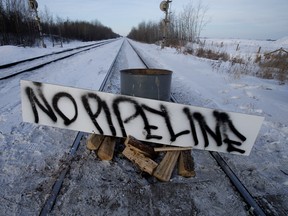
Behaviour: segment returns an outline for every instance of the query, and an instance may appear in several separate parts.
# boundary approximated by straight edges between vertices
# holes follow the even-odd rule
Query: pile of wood
[[[143,143],[131,136],[128,136],[124,142],[125,146],[124,150],[122,153],[125,157],[135,164],[143,171],[155,177],[161,181],[169,181],[178,161],[178,175],[185,177],[195,177],[194,162],[191,153],[191,148],[167,147],[158,147],[154,148],[151,146]],[[98,135],[92,134],[87,141],[87,149],[95,151],[100,160],[112,160],[113,158],[116,140],[116,138],[112,137]]]

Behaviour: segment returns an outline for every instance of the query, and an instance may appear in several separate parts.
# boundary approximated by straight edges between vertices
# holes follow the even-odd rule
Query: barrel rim
[[[153,76],[162,75],[172,75],[173,72],[171,70],[161,69],[152,68],[154,69],[137,68],[132,68],[134,69],[124,69],[119,72],[123,74],[136,75],[155,75]]]

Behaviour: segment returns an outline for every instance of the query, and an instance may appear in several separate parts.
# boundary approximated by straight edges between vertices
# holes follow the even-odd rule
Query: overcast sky
[[[288,0],[202,0],[203,5],[208,5],[208,10],[205,16],[211,20],[202,32],[201,37],[224,38],[261,39],[277,39],[288,36]],[[124,36],[128,34],[133,26],[137,27],[140,22],[145,21],[158,21],[164,17],[164,13],[158,8],[162,0],[52,0],[37,0],[39,5],[39,10],[43,12],[46,5],[51,14],[65,19],[68,18],[72,20],[84,20],[89,21],[98,20],[104,25],[111,28],[114,32]],[[182,11],[184,6],[188,4],[191,0],[173,0],[171,7],[172,11],[178,13]]]

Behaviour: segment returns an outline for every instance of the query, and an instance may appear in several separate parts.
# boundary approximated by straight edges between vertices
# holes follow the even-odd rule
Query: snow
[[[139,46],[142,52],[154,57],[161,56],[161,58],[154,58],[150,61],[157,61],[158,66],[174,71],[174,85],[171,92],[179,92],[175,98],[184,98],[179,102],[203,107],[220,109],[228,111],[265,116],[265,121],[251,154],[248,158],[239,157],[235,157],[228,155],[222,155],[232,164],[237,168],[239,176],[251,168],[257,172],[261,173],[253,175],[249,181],[246,175],[243,179],[249,189],[254,191],[261,184],[263,184],[261,190],[257,190],[257,195],[262,196],[267,194],[271,194],[287,192],[288,189],[286,185],[287,177],[281,171],[287,170],[287,150],[288,136],[287,132],[288,120],[287,116],[288,112],[288,85],[279,85],[277,81],[261,79],[251,76],[242,76],[237,79],[231,79],[227,73],[218,73],[212,70],[208,62],[192,56],[180,56],[176,54],[174,49],[167,48],[163,53],[157,46],[141,44]],[[266,179],[256,178],[257,175],[264,175]],[[255,45],[257,41],[249,43]],[[261,44],[267,44],[266,41]],[[262,173],[258,170],[265,172]]]
[[[278,46],[282,46],[285,47],[283,46],[287,47],[288,43],[288,36],[286,37],[284,37],[279,39],[274,42],[280,45]]]
[[[1,52],[0,65],[11,63],[30,58],[41,56],[43,55],[61,51],[65,50],[79,46],[83,46],[88,45],[94,43],[92,42],[81,42],[76,41],[68,43],[63,43],[63,47],[57,46],[54,47],[50,44],[46,49],[37,47],[17,47],[9,45],[1,46]]]
[[[213,69],[214,61],[198,58],[194,56],[181,54],[171,47],[161,50],[159,46],[133,42],[137,49],[148,58],[149,64],[156,68],[173,70],[172,91],[180,103],[233,112],[264,116],[265,120],[251,153],[248,157],[226,154],[222,155],[251,193],[264,206],[272,205],[270,209],[273,215],[287,214],[288,198],[288,144],[288,84],[280,85],[277,81],[258,78],[248,74],[235,77],[228,74],[225,63],[217,70]],[[109,45],[77,55],[69,59],[51,64],[43,68],[0,82],[0,185],[1,215],[33,215],[38,214],[59,172],[69,159],[68,154],[76,132],[24,123],[21,116],[20,85],[21,79],[97,90],[124,39],[121,39]],[[151,179],[146,180],[129,161],[122,158],[119,152],[112,163],[102,162],[85,149],[84,139],[68,176],[65,180],[63,189],[51,215],[91,214],[96,211],[101,215],[107,214],[112,215],[143,215],[144,210],[153,215],[169,215],[173,214],[192,215],[233,215],[247,215],[246,210],[240,197],[231,187],[230,183],[206,151],[192,151],[195,162],[196,178],[185,179],[175,175],[169,183],[159,183]],[[281,48],[288,49],[288,37],[276,41],[206,39],[205,46],[222,49],[234,56],[241,55],[243,59],[255,54],[261,45],[261,52],[272,51]],[[31,57],[53,52],[67,48],[64,44],[64,48],[50,47],[46,49],[0,46],[0,65]],[[129,46],[124,41],[117,70],[142,67]],[[119,93],[119,74],[114,74],[107,90],[114,93]],[[77,46],[80,42],[73,42],[68,47]],[[238,43],[240,49],[236,51]]]

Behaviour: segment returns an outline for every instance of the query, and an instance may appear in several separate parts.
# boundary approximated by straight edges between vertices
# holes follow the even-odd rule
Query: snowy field
[[[287,50],[288,48],[288,37],[284,37],[284,38],[274,41],[252,40],[244,39],[246,40],[240,39],[201,39],[202,43],[204,43],[204,47],[206,48],[210,48],[216,50],[216,49],[224,51],[229,53],[230,55],[235,56],[239,55],[247,58],[254,55],[258,52],[260,47],[260,53],[265,53],[273,51],[278,49],[282,47],[283,48]]]
[[[133,42],[139,51],[147,57],[150,65],[156,68],[168,69],[173,71],[172,85],[172,92],[181,103],[226,111],[257,115],[265,117],[262,128],[249,157],[226,154],[221,154],[230,165],[254,197],[263,205],[269,206],[271,215],[288,215],[288,195],[288,84],[281,85],[275,80],[267,80],[247,75],[243,75],[236,78],[230,75],[224,65],[217,72],[213,68],[213,61],[182,54],[171,48],[160,49],[159,46]],[[96,90],[99,86],[123,41],[122,39],[109,45],[42,68],[36,71],[31,72],[0,82],[0,185],[2,189],[0,193],[0,215],[37,215],[48,195],[62,165],[61,161],[65,161],[75,136],[77,132],[23,123],[21,118],[20,81],[22,79]],[[191,203],[185,204],[183,208],[189,206],[195,207],[197,211],[190,211],[191,214],[204,215],[246,215],[241,199],[232,190],[220,171],[211,159],[204,159],[209,155],[204,151],[194,151],[193,155],[195,160],[197,177],[191,180],[174,177],[171,182],[182,194],[187,190],[194,190],[189,194],[181,198],[192,199]],[[117,190],[117,184],[127,186],[129,182],[127,176],[136,175],[133,167],[127,162],[117,159],[115,163],[98,162],[98,166],[93,169],[83,165],[85,161],[93,167],[96,160],[82,147],[79,154],[79,160],[72,170],[60,198],[60,203],[56,203],[54,215],[71,215],[76,213],[70,212],[72,203],[80,205],[85,197],[91,197],[91,191],[86,188],[76,188],[81,178],[85,179],[88,188],[97,185],[100,189],[99,194],[105,189],[108,193],[113,194],[113,190]],[[118,206],[98,212],[114,215],[128,213],[123,206],[129,205],[125,201],[133,198],[132,193],[141,200],[141,195],[158,196],[158,202],[154,201],[155,206],[145,200],[144,204],[149,206],[149,214],[169,215],[167,204],[153,189],[157,190],[157,184],[150,185],[142,179],[135,177],[134,181],[142,188],[135,187],[133,192],[127,189],[123,196],[117,195]],[[281,47],[288,50],[288,38],[276,41],[214,40],[213,45],[223,43],[222,48],[232,55],[239,55],[248,57],[256,53],[261,45],[261,51],[272,51]],[[35,56],[58,51],[67,48],[65,44],[63,48],[24,48],[9,46],[0,46],[0,65]],[[125,41],[123,48],[124,50],[119,65],[119,69],[140,67]],[[110,90],[115,93],[119,93],[119,76],[115,75],[114,80],[110,86]],[[94,208],[87,204],[93,199],[78,208],[78,216]],[[165,190],[170,190],[169,183],[162,186]],[[212,40],[207,38],[206,45],[212,44]],[[70,43],[69,47],[80,45],[78,43]],[[183,184],[190,181],[194,182],[189,186]],[[82,191],[87,191],[84,195],[78,195]],[[235,51],[239,43],[240,49]],[[137,209],[137,201],[133,202]],[[137,213],[141,215],[140,208]],[[75,196],[80,196],[78,201]],[[110,177],[110,183],[106,181]],[[121,178],[121,183],[117,182]]]

